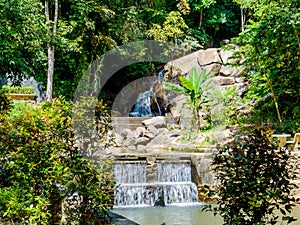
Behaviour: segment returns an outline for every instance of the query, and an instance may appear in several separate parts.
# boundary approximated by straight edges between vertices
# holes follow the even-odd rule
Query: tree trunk
[[[199,27],[200,29],[202,25],[203,15],[203,8],[200,9],[199,22]]]
[[[46,101],[51,102],[52,100],[53,79],[54,67],[54,49],[52,49],[49,45],[48,47],[48,65],[47,80],[46,97]]]
[[[58,0],[55,0],[54,10],[53,27],[52,32],[51,29],[50,17],[49,2],[45,0],[45,11],[47,27],[47,32],[49,37],[47,45],[48,49],[47,48],[48,54],[48,63],[47,80],[46,97],[46,101],[50,102],[51,100],[52,102],[53,83],[54,67],[54,59],[55,61],[54,54],[55,49],[52,43],[52,39],[55,38],[56,34],[58,17]]]
[[[243,9],[242,7],[241,10],[241,26],[243,32],[244,30],[245,16]]]

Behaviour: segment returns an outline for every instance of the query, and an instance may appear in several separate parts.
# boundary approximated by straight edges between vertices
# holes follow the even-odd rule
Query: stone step
[[[112,117],[112,123],[114,130],[118,132],[124,129],[129,129],[134,130],[138,127],[143,126],[142,123],[145,120],[153,118],[154,117]],[[177,123],[176,122],[176,118],[170,117],[165,117],[166,123],[168,125]]]

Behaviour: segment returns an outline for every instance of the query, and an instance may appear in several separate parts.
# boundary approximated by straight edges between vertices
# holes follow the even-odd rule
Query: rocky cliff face
[[[190,54],[170,62],[165,65],[165,81],[173,83],[180,84],[179,77],[183,75],[183,76],[187,76],[194,66],[199,74],[202,70],[206,70],[207,74],[214,70],[214,76],[209,79],[209,85],[213,87],[211,88],[212,92],[217,89],[224,93],[231,87],[235,87],[236,97],[242,97],[246,91],[248,82],[244,76],[245,74],[243,70],[242,66],[234,67],[233,64],[239,65],[241,62],[241,60],[232,57],[237,50],[236,46],[232,45],[232,50],[223,50],[219,48],[202,49]],[[173,107],[171,112],[173,117],[187,117],[192,113],[186,110],[182,110],[186,101],[186,97],[181,95],[182,96],[176,96],[171,93],[169,96],[169,100]],[[216,100],[215,95],[211,95],[213,99],[211,100]]]
[[[194,66],[199,74],[204,68],[208,73],[215,70],[215,75],[211,79],[213,86],[218,87],[231,87],[234,85],[236,86],[236,90],[238,95],[242,95],[246,89],[247,81],[242,77],[245,75],[242,67],[236,68],[230,64],[234,63],[238,64],[242,61],[239,59],[233,59],[232,57],[234,53],[237,49],[237,47],[231,50],[224,50],[217,48],[212,48],[204,50],[203,49],[170,62],[166,64],[165,69],[165,79],[168,81],[178,83],[180,75],[187,75]]]

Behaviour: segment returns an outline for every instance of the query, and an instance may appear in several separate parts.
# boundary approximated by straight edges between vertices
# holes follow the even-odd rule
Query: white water
[[[163,162],[157,164],[158,177],[158,181],[163,182],[191,182],[191,167],[190,163],[186,161],[182,162],[178,161],[174,162],[166,161],[161,161]]]
[[[129,162],[131,161],[127,162],[120,162],[115,164],[114,173],[115,171],[115,177],[117,184],[128,183],[145,183],[146,181],[146,170],[147,166],[145,161],[137,161]]]
[[[173,204],[196,203],[198,200],[198,193],[196,185],[191,180],[191,167],[189,161],[170,161],[161,161],[157,163],[157,181],[151,183],[147,183],[147,167],[146,162],[126,162],[116,163],[115,168],[115,175],[118,186],[115,188],[114,197],[114,206],[144,206],[146,205],[151,206],[162,196],[166,205]]]

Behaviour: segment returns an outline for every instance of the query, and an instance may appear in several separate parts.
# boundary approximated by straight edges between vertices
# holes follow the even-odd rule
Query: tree
[[[287,149],[283,148],[278,149],[274,144],[271,144],[266,134],[267,129],[259,129],[252,132],[237,132],[233,140],[224,146],[217,149],[212,165],[217,178],[220,183],[217,188],[218,204],[216,207],[208,206],[208,208],[213,208],[214,212],[222,216],[225,224],[245,225],[274,224],[278,223],[279,217],[273,213],[275,209],[279,210],[282,215],[282,220],[288,224],[296,220],[292,217],[285,214],[290,213],[295,205],[295,198],[291,196],[291,191],[293,187],[290,182],[294,178],[293,169],[293,165],[289,164],[290,153]]]
[[[23,1],[15,0],[2,0],[0,3],[0,47],[1,51],[0,58],[0,76],[3,77],[7,74],[17,83],[23,76],[36,76],[34,77],[44,76],[45,70],[44,66],[46,61],[46,56],[44,51],[45,35],[44,16],[42,4],[36,0]]]
[[[203,9],[208,8],[212,5],[216,3],[216,0],[203,0],[199,1],[192,1],[192,5],[193,5],[195,11],[199,12],[199,20],[198,27],[200,28],[202,27],[203,19]]]
[[[58,13],[58,0],[54,0],[54,12],[53,19],[50,19],[50,13],[51,3],[53,3],[46,0],[45,3],[45,11],[47,30],[47,35],[48,39],[47,43],[48,61],[47,83],[46,94],[46,100],[48,101],[52,101],[52,93],[54,66],[54,53],[55,49],[52,42],[53,42],[57,33]]]
[[[239,57],[245,58],[244,64],[251,82],[248,97],[260,99],[270,94],[272,97],[273,102],[263,102],[263,107],[257,111],[263,120],[270,120],[276,125],[274,118],[277,118],[277,130],[285,132],[297,132],[300,126],[299,110],[300,96],[299,92],[300,88],[299,76],[300,72],[300,42],[299,35],[300,31],[299,20],[300,14],[298,1],[291,0],[289,1],[263,1],[259,4],[254,1],[236,1],[242,4],[242,8],[252,7],[254,20],[250,20],[244,31],[237,40],[241,45],[240,51],[241,55]],[[266,114],[270,115],[266,118]]]
[[[114,182],[112,178],[112,173],[110,159],[104,157],[95,164],[83,157],[84,145],[79,145],[80,141],[74,138],[72,111],[72,104],[62,99],[53,99],[52,103],[44,103],[42,107],[33,107],[20,102],[18,108],[16,103],[9,113],[0,114],[0,163],[0,221],[5,223],[54,224],[60,224],[62,219],[61,210],[63,205],[66,222],[70,223],[77,222],[81,224],[86,224],[98,221],[105,219],[113,203],[113,190]],[[103,105],[99,104],[96,111],[98,128],[98,141],[107,134],[109,127],[104,124],[109,122],[108,113]]]

